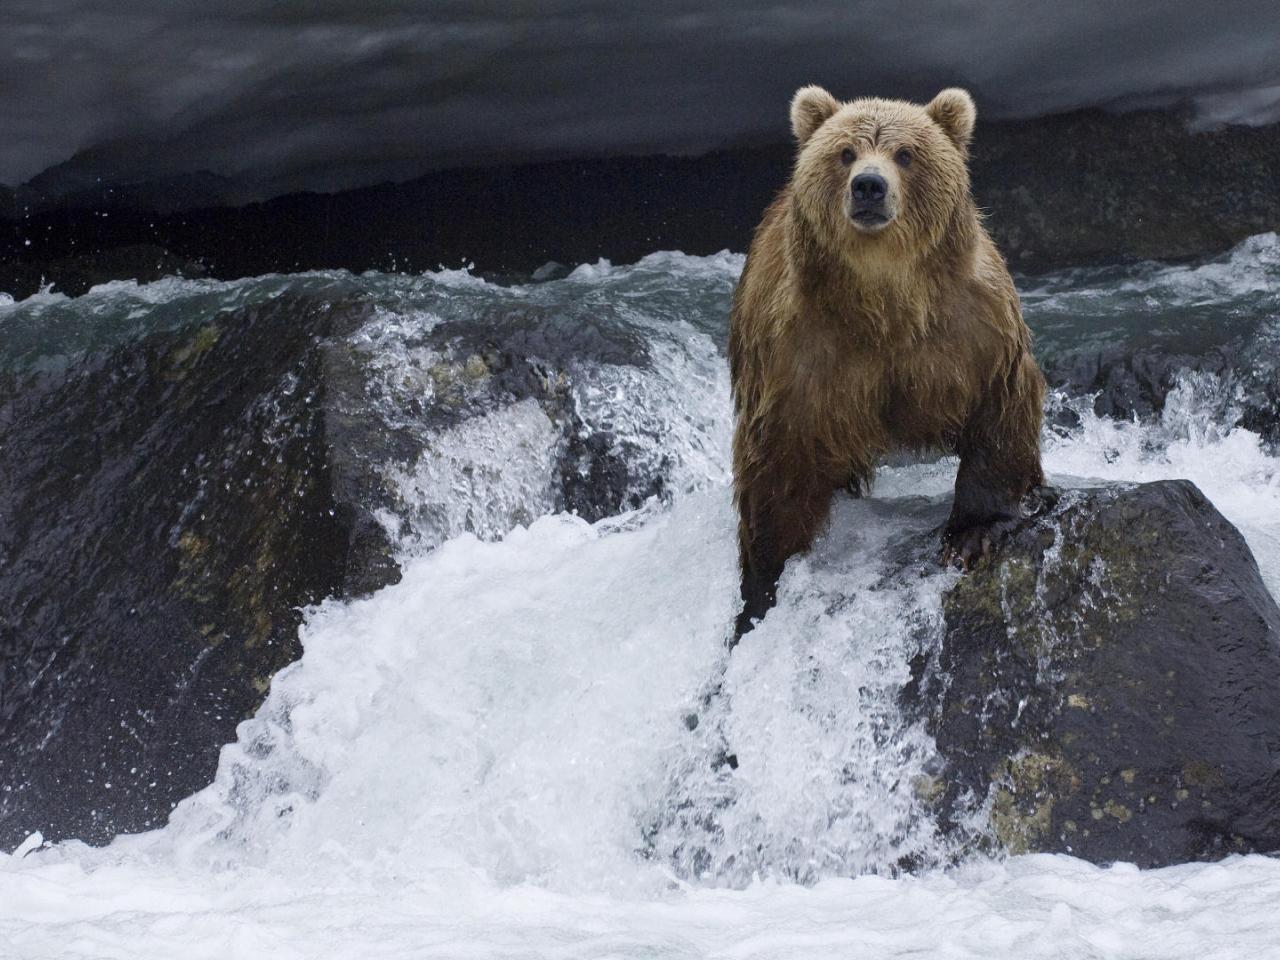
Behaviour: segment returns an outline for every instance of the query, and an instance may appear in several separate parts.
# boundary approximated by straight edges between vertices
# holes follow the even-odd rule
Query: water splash
[[[956,576],[935,565],[885,568],[885,558],[933,529],[939,521],[937,504],[916,499],[874,502],[842,500],[836,505],[829,530],[810,555],[791,562],[780,585],[778,606],[742,640],[693,722],[696,727],[681,753],[670,761],[667,784],[652,815],[646,850],[655,859],[672,862],[681,876],[712,885],[742,886],[761,876],[809,883],[828,877],[937,865],[947,860],[950,846],[937,832],[926,805],[940,762],[922,720],[903,712],[899,698],[911,679],[909,664],[935,655],[942,636],[941,594]]]

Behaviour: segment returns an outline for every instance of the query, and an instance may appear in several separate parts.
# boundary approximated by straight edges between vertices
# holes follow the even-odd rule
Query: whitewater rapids
[[[549,432],[537,411],[518,404],[441,440],[431,461],[398,478],[409,507],[455,490],[473,510],[408,512],[401,582],[355,603],[327,602],[307,612],[301,660],[277,674],[265,704],[224,750],[215,783],[177,807],[167,828],[94,848],[72,841],[45,847],[37,836],[0,861],[0,958],[334,957],[763,958],[875,957],[1280,958],[1280,860],[1254,856],[1147,871],[1043,855],[947,864],[949,851],[918,810],[910,780],[934,758],[931,738],[896,707],[911,655],[930,640],[950,571],[872,590],[885,545],[922,528],[915,504],[950,490],[955,460],[886,468],[870,501],[838,500],[831,529],[813,555],[788,566],[777,609],[732,655],[724,653],[737,595],[734,520],[726,470],[730,400],[719,346],[725,306],[742,258],[656,254],[633,267],[587,266],[553,283],[503,289],[456,271],[412,279],[340,275],[108,285],[72,302],[49,293],[0,308],[0,326],[36,365],[60,362],[42,343],[55,330],[79,350],[114,336],[110,325],[169,324],[184,300],[231,302],[296,285],[364,285],[387,306],[366,336],[398,364],[397,331],[430,316],[396,306],[411,299],[517,298],[609,303],[654,345],[649,374],[623,382],[588,378],[579,409],[672,447],[674,497],[595,524],[546,510]],[[1231,388],[1219,377],[1187,373],[1155,418],[1120,420],[1095,415],[1088,396],[1061,399],[1077,416],[1070,427],[1045,432],[1045,470],[1062,484],[1189,477],[1246,536],[1273,594],[1280,592],[1280,461],[1257,434],[1239,425]],[[1049,350],[1086,336],[1114,342],[1171,310],[1259,344],[1280,332],[1280,244],[1272,234],[1203,266],[1067,272],[1026,287],[1027,314]],[[691,731],[686,720],[710,682],[723,685],[714,714]],[[714,761],[725,740],[740,763],[732,775]],[[698,812],[714,811],[719,829],[697,836]],[[911,874],[896,869],[903,857],[927,866]]]

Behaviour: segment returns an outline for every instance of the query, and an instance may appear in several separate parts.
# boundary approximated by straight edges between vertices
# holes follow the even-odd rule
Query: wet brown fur
[[[800,143],[792,179],[766,212],[756,232],[733,303],[729,348],[737,423],[734,440],[735,493],[739,509],[744,609],[737,628],[738,637],[773,604],[776,582],[787,558],[808,548],[827,520],[831,495],[837,489],[869,490],[877,460],[894,450],[946,450],[960,454],[955,503],[943,540],[966,564],[989,545],[993,529],[1017,516],[1020,499],[1042,480],[1038,444],[1044,386],[1008,269],[983,227],[970,193],[966,154],[974,120],[972,101],[964,91],[946,90],[927,106],[871,98],[840,104],[819,88],[804,88],[792,103],[793,128]],[[849,217],[849,182],[858,171],[873,168],[888,178],[896,217],[875,235],[859,231]],[[905,169],[894,160],[904,146],[913,153]],[[840,161],[846,147],[858,155],[851,167]]]

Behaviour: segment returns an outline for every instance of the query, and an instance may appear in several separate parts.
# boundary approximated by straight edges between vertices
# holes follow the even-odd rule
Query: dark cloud
[[[434,167],[481,160],[645,151],[689,152],[786,136],[786,99],[800,83],[821,82],[841,96],[875,93],[923,98],[945,84],[968,84],[986,116],[1025,116],[1096,104],[1203,98],[1209,118],[1238,121],[1275,113],[1280,72],[1280,32],[1274,0],[1083,2],[904,0],[897,2],[818,2],[795,6],[749,1],[623,3],[542,0],[286,2],[138,0],[112,5],[71,0],[6,0],[0,14],[5,50],[0,66],[0,181],[20,182],[79,151],[94,149],[94,169],[139,177],[205,170],[253,179],[266,192],[302,187],[330,189],[419,173]]]

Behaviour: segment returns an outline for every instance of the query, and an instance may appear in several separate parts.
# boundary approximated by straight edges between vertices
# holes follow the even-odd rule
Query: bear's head
[[[860,261],[874,260],[877,253],[913,258],[936,247],[954,226],[973,216],[967,166],[968,146],[977,114],[970,94],[957,88],[944,90],[925,106],[899,101],[867,98],[841,103],[821,87],[809,86],[798,90],[791,104],[791,125],[799,147],[792,183],[793,203],[823,242],[853,250]]]

